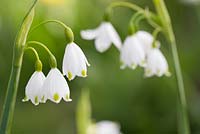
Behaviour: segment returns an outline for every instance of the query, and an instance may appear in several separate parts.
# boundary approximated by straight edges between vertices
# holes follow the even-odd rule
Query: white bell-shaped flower
[[[23,100],[24,102],[30,100],[31,100],[31,101],[34,105],[38,105],[40,101],[40,97],[41,89],[45,80],[45,75],[40,71],[35,71],[29,80],[26,86],[25,91],[25,98]]]
[[[159,48],[153,48],[148,52],[147,57],[147,64],[145,70],[145,75],[146,77],[150,77],[154,75],[158,76],[159,77],[164,76],[162,75],[170,76],[170,73],[168,69],[168,64],[166,59],[162,53]]]
[[[129,36],[125,39],[124,45],[122,47],[121,51],[120,58],[122,65],[121,64],[121,69],[123,69],[127,66],[133,69],[135,69],[138,65],[144,67],[145,65],[145,53],[142,47],[142,46],[141,42],[137,39],[137,36],[133,35]]]
[[[75,76],[86,77],[87,75],[87,65],[90,66],[90,64],[88,62],[86,57],[81,49],[78,45],[73,42],[69,44],[66,47],[64,56],[62,70],[63,68],[63,74],[67,76],[69,80],[71,80],[75,78]]]
[[[60,102],[62,98],[66,101],[71,101],[70,96],[70,92],[67,82],[60,71],[56,68],[52,68],[48,74],[42,88],[42,93],[41,93],[42,95],[41,99],[44,104],[48,98],[49,99],[54,102],[57,103],[59,103]]]
[[[149,33],[145,31],[138,31],[136,34],[137,37],[140,42],[143,49],[146,55],[148,52],[149,51],[150,51],[152,47],[154,39],[154,37]]]
[[[99,27],[95,28],[97,29],[89,30],[85,30],[81,31],[81,35],[83,39],[89,40],[93,40],[94,38],[95,42],[95,46],[97,50],[97,51],[102,52],[104,52],[109,49],[112,43],[120,50],[122,45],[121,40],[117,32],[113,26],[110,22],[102,22]]]
[[[96,128],[95,126],[96,129],[95,134],[121,134],[120,129],[120,127],[117,123],[109,121],[102,121],[97,123],[96,124]]]

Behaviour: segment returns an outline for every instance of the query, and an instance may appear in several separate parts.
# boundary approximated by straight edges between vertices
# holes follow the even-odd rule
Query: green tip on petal
[[[168,71],[164,74],[168,77],[172,76],[171,75],[171,72],[169,71]]]
[[[133,63],[131,66],[132,69],[136,69],[137,65]]]
[[[35,100],[34,98],[35,104],[38,104],[39,103],[38,96],[35,96]]]
[[[70,95],[68,93],[66,96],[66,100],[68,101],[72,101],[72,99],[70,99]]]
[[[146,61],[144,60],[142,61],[141,62],[141,66],[146,66]]]
[[[24,99],[22,99],[22,102],[24,102],[28,101],[28,97],[25,95]]]
[[[71,72],[68,72],[68,79],[71,80],[72,80],[73,75],[72,74]]]
[[[44,102],[44,96],[42,96],[41,101]]]
[[[158,74],[156,75],[161,76],[161,72],[158,68],[157,73]]]
[[[82,70],[82,72],[81,73],[84,78],[85,76],[86,78],[87,74],[86,70]]]
[[[60,97],[59,97],[58,93],[55,93],[53,97],[54,100],[57,101],[58,101]]]
[[[148,76],[153,72],[149,69],[148,69],[145,71],[145,75]]]

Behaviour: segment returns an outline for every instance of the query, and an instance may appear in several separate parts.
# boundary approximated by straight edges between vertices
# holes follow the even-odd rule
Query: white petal
[[[88,40],[92,40],[96,38],[99,34],[100,33],[100,29],[103,27],[103,23],[101,23],[97,28],[93,29],[86,30],[82,30],[80,33],[82,38]]]
[[[90,65],[89,64],[86,57],[80,47],[74,43],[72,43],[67,45],[64,57],[63,64],[63,71],[64,75],[67,75],[68,79],[71,80],[75,78],[75,76],[87,77],[85,76],[87,76],[86,72],[87,74],[87,69],[86,65]]]
[[[158,48],[153,48],[155,49],[151,49],[148,54],[147,57],[147,66],[145,70],[145,73],[146,77],[150,77],[154,75],[158,75],[156,76],[160,77],[165,74],[169,74],[168,68],[168,64],[166,59],[162,53]]]
[[[86,77],[87,75],[87,65],[89,64],[86,57],[80,47],[74,43],[73,46],[74,44],[74,50],[76,54],[78,59],[77,58],[78,62],[79,66],[78,64],[77,76]]]
[[[59,103],[61,100],[63,98],[70,101],[71,99],[69,98],[70,92],[68,85],[65,79],[61,73],[57,68],[53,68],[55,69],[51,69],[44,83],[43,88],[46,93],[45,99],[47,99],[47,98],[56,103]]]
[[[107,34],[102,33],[102,35],[95,40],[95,46],[97,50],[98,51],[102,53],[109,49],[111,45],[112,42],[111,41],[108,37],[108,36],[105,35]]]
[[[120,133],[120,128],[118,124],[110,121],[100,121],[102,122],[98,122],[96,125],[96,134],[120,134],[121,132]]]
[[[145,31],[138,31],[136,34],[137,37],[139,41],[140,41],[144,51],[145,51],[146,55],[148,52],[152,47],[153,42],[154,38],[151,34]]]
[[[91,40],[95,39],[95,38],[98,34],[98,27],[97,29],[91,30],[82,30],[81,32],[81,36],[82,38],[87,40]]]
[[[72,42],[70,45],[69,43],[66,47],[63,61],[63,65],[62,70],[63,68],[63,74],[67,76],[69,80],[73,80],[75,77],[77,73],[79,63],[78,65],[78,61],[79,62],[75,51],[74,50],[74,46]]]
[[[140,43],[135,35],[131,35],[133,36],[128,36],[125,40],[124,44],[121,50],[121,56],[120,54],[121,61],[122,61],[124,65],[122,67],[128,66],[133,69],[134,69],[139,65],[143,67],[145,64],[144,65],[145,57],[145,53],[143,49],[142,48],[141,43]]]
[[[33,104],[38,105],[40,101],[40,95],[41,89],[45,80],[45,77],[43,73],[41,72],[36,72],[38,71],[34,72],[27,84],[27,85],[25,89],[26,90],[25,92],[26,96],[24,100],[22,101],[28,101],[30,99]]]
[[[119,51],[121,49],[122,45],[121,39],[120,38],[117,32],[113,26],[110,22],[104,22],[106,26],[105,26],[109,37],[111,41],[118,49]]]

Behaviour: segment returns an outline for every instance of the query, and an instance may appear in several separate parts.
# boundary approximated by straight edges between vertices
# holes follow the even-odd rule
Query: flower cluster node
[[[161,42],[157,41],[157,36],[161,29],[158,25],[157,27],[157,23],[153,18],[151,21],[151,17],[152,17],[156,18],[157,17],[153,14],[147,9],[143,10],[134,5],[130,5],[125,2],[121,2],[123,3],[118,3],[114,4],[106,10],[106,15],[110,15],[110,12],[112,8],[113,7],[122,5],[133,9],[136,9],[137,11],[133,16],[130,21],[129,26],[129,34],[126,38],[124,42],[122,43],[120,38],[117,32],[113,26],[110,22],[103,22],[95,29],[84,30],[80,33],[82,38],[88,40],[95,40],[95,46],[98,52],[104,52],[110,48],[111,44],[114,44],[116,47],[120,52],[120,61],[121,65],[120,68],[123,69],[127,67],[131,68],[132,69],[136,69],[138,65],[139,66],[144,68],[145,72],[145,76],[148,77],[155,75],[160,77],[164,75],[169,76],[168,69],[168,64],[166,59],[159,48],[160,48],[160,43]],[[156,29],[153,34],[153,35],[145,31],[138,30],[139,25],[138,27],[140,21],[146,17],[147,18],[149,23],[156,28]]]
[[[33,73],[26,86],[25,91],[25,98],[21,101],[25,102],[31,100],[31,102],[35,105],[39,105],[39,103],[46,103],[47,100],[50,100],[55,103],[59,103],[62,99],[68,102],[73,101],[70,97],[70,90],[68,84],[63,75],[67,76],[69,80],[74,80],[75,76],[86,77],[87,75],[87,66],[90,66],[85,55],[79,46],[73,42],[74,40],[74,36],[72,30],[63,23],[59,21],[49,21],[52,22],[56,22],[64,26],[65,30],[66,36],[69,42],[66,47],[64,56],[63,61],[63,74],[62,74],[57,67],[57,62],[55,57],[47,47],[43,44],[39,42],[35,41],[29,41],[26,45],[32,44],[36,44],[42,47],[48,52],[49,56],[49,61],[51,69],[46,77],[42,71],[42,63],[39,59],[39,57],[35,49],[31,47],[29,47],[35,54],[37,59],[36,62],[35,72]]]

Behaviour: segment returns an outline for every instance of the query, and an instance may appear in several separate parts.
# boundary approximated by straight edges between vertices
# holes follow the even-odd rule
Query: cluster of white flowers
[[[70,92],[68,84],[63,75],[66,75],[70,81],[71,80],[75,78],[75,76],[87,77],[87,64],[89,67],[89,64],[85,56],[80,47],[73,42],[68,44],[67,45],[64,56],[63,63],[63,74],[56,67],[51,69],[46,78],[42,71],[35,71],[29,80],[25,89],[25,98],[22,100],[25,101],[31,100],[31,101],[34,105],[38,105],[40,103],[45,103],[48,99],[56,103],[60,102],[62,98],[67,102],[71,101],[70,96]]]
[[[143,31],[139,31],[127,37],[122,46],[121,40],[119,36],[114,28],[110,22],[102,22],[100,26],[97,28],[93,30],[85,30],[81,31],[81,35],[83,39],[90,40],[96,39],[95,40],[95,44],[97,51],[102,52],[106,51],[111,45],[112,43],[119,49],[120,53],[120,59],[122,64],[120,69],[124,69],[126,67],[130,67],[128,68],[134,69],[138,66],[144,67],[146,77],[150,77],[154,75],[159,76],[159,77],[164,75],[169,76],[170,74],[168,70],[168,64],[166,59],[159,48],[160,46],[160,42],[156,41],[154,45],[154,38],[150,33]]]
[[[123,134],[120,132],[120,128],[119,124],[116,123],[111,121],[101,121],[95,124],[93,124],[88,127],[87,134]]]

